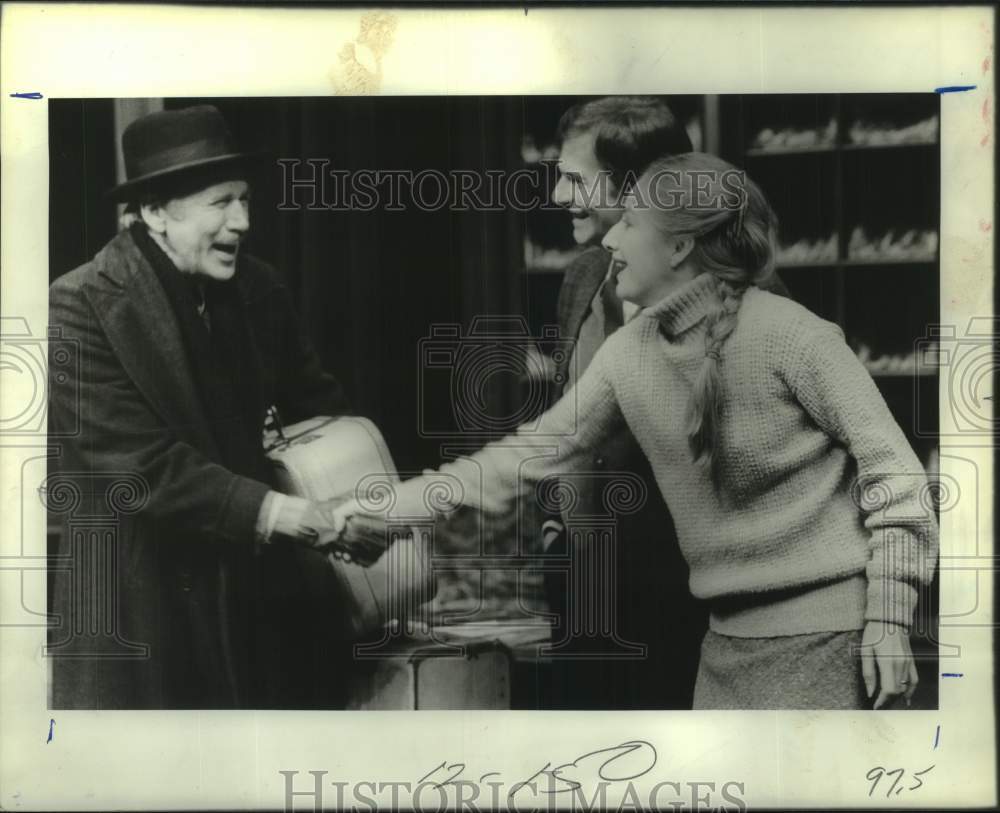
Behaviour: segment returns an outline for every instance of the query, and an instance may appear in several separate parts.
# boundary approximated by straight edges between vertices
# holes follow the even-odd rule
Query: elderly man
[[[223,708],[328,704],[323,685],[334,677],[326,658],[334,649],[327,640],[333,588],[323,555],[308,546],[313,528],[325,525],[318,506],[271,490],[261,438],[266,412],[274,405],[288,421],[347,412],[345,395],[299,331],[288,288],[273,269],[245,252],[252,157],[239,152],[221,115],[214,107],[202,106],[151,114],[132,123],[122,135],[127,181],[113,191],[135,219],[86,264],[56,280],[50,290],[50,324],[80,348],[79,377],[51,377],[50,432],[67,436],[54,462],[59,473],[75,483],[83,499],[100,508],[108,482],[123,477],[144,494],[118,518],[116,549],[108,565],[111,582],[99,588],[57,573],[54,605],[64,625],[49,638],[54,659],[52,705],[57,708]],[[119,647],[97,654],[81,625],[82,606],[115,599],[110,613]],[[70,572],[84,567],[88,544],[64,531],[61,552]]]
[[[646,483],[646,501],[637,511],[618,517],[615,556],[613,630],[620,640],[646,646],[645,657],[630,660],[588,655],[610,643],[569,633],[600,599],[593,593],[609,586],[600,580],[608,574],[594,573],[590,584],[547,578],[548,597],[559,617],[553,636],[563,653],[574,657],[553,662],[552,705],[574,708],[691,708],[700,641],[707,626],[706,610],[693,599],[687,585],[688,569],[680,554],[671,516],[663,501],[647,461],[634,438],[625,431],[593,452],[592,469],[610,483],[616,472],[638,476]],[[607,336],[638,313],[639,308],[616,297],[610,255],[599,243],[621,216],[620,192],[628,181],[637,179],[653,160],[666,155],[692,151],[689,135],[667,106],[658,97],[606,97],[576,105],[561,116],[557,135],[561,142],[554,202],[565,207],[571,216],[574,241],[585,249],[567,269],[559,295],[557,313],[562,335],[576,340],[573,356],[559,369],[567,391],[584,371]],[[604,511],[600,491],[602,477],[575,480],[581,494],[573,512],[579,516],[599,515]],[[542,527],[548,551],[565,555],[567,543],[561,517],[553,517]],[[578,551],[578,562],[589,556]]]

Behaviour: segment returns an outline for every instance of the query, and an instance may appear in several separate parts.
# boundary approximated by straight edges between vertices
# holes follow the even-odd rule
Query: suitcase
[[[278,430],[264,439],[276,487],[284,493],[318,501],[352,497],[375,482],[388,483],[400,482],[391,456],[379,430],[370,420],[355,416],[333,418],[319,416]],[[417,532],[389,540],[385,523],[352,521],[348,526],[343,545],[336,546],[326,557],[342,592],[344,632],[356,640],[392,620],[402,612],[415,609],[432,600],[436,591],[429,560],[429,540]]]
[[[546,684],[548,663],[539,651],[550,643],[551,629],[547,622],[498,621],[436,626],[432,635],[414,635],[398,648],[394,657],[357,663],[358,669],[350,676],[348,710],[469,710],[533,708],[537,701],[538,686]]]

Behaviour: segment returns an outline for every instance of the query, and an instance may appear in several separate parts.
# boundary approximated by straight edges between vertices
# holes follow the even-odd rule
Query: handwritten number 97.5
[[[866,778],[872,782],[869,792],[869,798],[873,795],[883,777],[895,777],[891,783],[886,778],[886,799],[900,793],[904,790],[914,791],[923,785],[923,781],[920,777],[932,770],[936,766],[932,765],[911,775],[912,784],[908,786],[901,784],[907,772],[902,768],[888,770],[880,766],[874,767],[866,774]]]

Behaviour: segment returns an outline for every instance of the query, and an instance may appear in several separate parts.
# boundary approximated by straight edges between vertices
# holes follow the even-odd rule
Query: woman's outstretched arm
[[[436,478],[446,478],[453,489],[456,484],[462,489],[456,504],[473,507],[487,516],[506,514],[517,509],[518,499],[532,499],[536,484],[547,476],[578,471],[590,460],[593,448],[608,434],[619,427],[623,419],[607,369],[607,355],[598,353],[578,383],[536,421],[525,423],[513,434],[488,444],[470,456],[464,456],[441,466],[438,473],[410,481],[402,487],[424,490]]]
[[[470,506],[488,517],[514,511],[521,497],[531,498],[537,483],[546,476],[577,471],[590,459],[591,451],[607,434],[616,430],[623,420],[608,371],[615,360],[607,342],[597,354],[578,383],[537,420],[526,423],[511,435],[488,444],[475,453],[444,464],[440,469],[409,480],[396,487],[391,509],[394,516],[425,517],[435,510],[444,511],[451,507]],[[362,497],[336,510],[337,522],[342,529],[345,517],[369,512]]]

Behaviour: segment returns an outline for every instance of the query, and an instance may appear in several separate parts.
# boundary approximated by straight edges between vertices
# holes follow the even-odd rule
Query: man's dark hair
[[[638,177],[657,158],[690,152],[694,149],[686,130],[660,98],[649,96],[609,96],[575,105],[563,114],[558,124],[557,137],[560,144],[567,138],[593,132],[595,156],[604,169],[608,170],[616,187],[620,189],[627,176]]]

